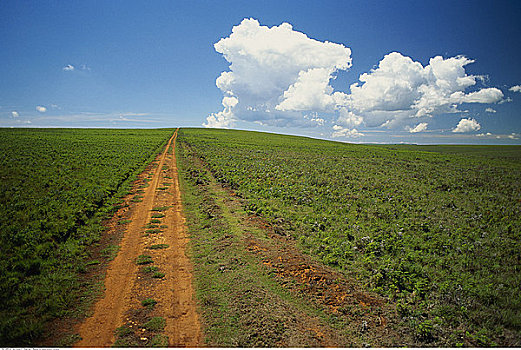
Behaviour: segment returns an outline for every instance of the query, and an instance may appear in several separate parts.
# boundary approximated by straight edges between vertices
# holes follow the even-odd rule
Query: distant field
[[[198,158],[216,180],[244,199],[244,209],[268,222],[281,236],[292,236],[303,250],[346,275],[357,279],[361,286],[388,298],[395,304],[402,323],[411,330],[422,344],[445,346],[521,346],[521,146],[465,146],[353,145],[297,137],[242,131],[199,129],[180,129],[181,157]],[[193,189],[210,181],[206,175],[187,163],[183,174]],[[216,232],[211,221],[195,228],[193,232]]]
[[[70,314],[78,308],[78,274],[86,270],[87,247],[98,240],[102,231],[101,220],[114,211],[118,196],[125,194],[131,180],[156,154],[171,134],[172,130],[37,129],[36,129],[0,129],[0,304],[0,345],[9,346],[31,344],[41,335],[46,320]]]

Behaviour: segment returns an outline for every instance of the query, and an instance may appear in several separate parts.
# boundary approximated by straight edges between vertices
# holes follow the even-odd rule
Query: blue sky
[[[313,2],[291,1],[4,1],[0,2],[0,127],[132,127],[219,126],[311,136],[349,142],[391,142],[520,144],[521,135],[521,82],[521,24],[521,1],[319,1]],[[233,82],[216,87],[216,80],[225,71]],[[310,55],[309,61],[301,60],[304,52]],[[364,72],[369,80],[359,81]],[[224,38],[219,48],[213,46]],[[277,47],[278,40],[288,40]],[[231,37],[233,27],[238,34]],[[276,58],[267,60],[273,52]]]

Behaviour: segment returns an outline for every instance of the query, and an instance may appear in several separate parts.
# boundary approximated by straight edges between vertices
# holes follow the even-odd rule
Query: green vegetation
[[[100,264],[100,261],[96,259],[97,260],[88,261],[85,265],[87,266],[96,265]]]
[[[131,202],[136,203],[142,202],[142,198],[145,197],[141,195],[138,195],[134,196],[131,200]]]
[[[133,333],[133,330],[129,327],[127,325],[123,325],[123,326],[117,328],[115,332],[118,337],[124,337]]]
[[[151,298],[148,298],[141,301],[142,306],[147,307],[152,307],[156,305],[157,303],[157,301]]]
[[[144,265],[152,263],[153,261],[152,257],[148,255],[140,255],[136,260],[136,264],[140,265]]]
[[[144,328],[150,331],[157,332],[159,332],[163,330],[166,324],[166,320],[162,317],[152,317],[150,320],[143,325]]]
[[[143,268],[143,272],[148,273],[152,273],[158,271],[158,267],[154,266],[147,266]]]
[[[347,309],[346,315],[336,312],[329,312],[330,308],[312,293],[303,293],[300,288],[304,286],[289,279],[280,280],[263,258],[252,253],[248,241],[252,239],[267,243],[266,233],[264,229],[248,223],[250,215],[241,207],[240,202],[231,199],[228,192],[222,189],[208,170],[203,168],[202,162],[181,142],[176,148],[184,209],[191,241],[190,255],[194,265],[195,289],[205,330],[205,345],[213,347],[315,347],[334,346],[359,347],[369,342],[387,346],[409,344],[407,336],[383,336],[378,331],[362,334],[358,323],[352,318],[361,310],[357,301]],[[326,343],[310,329],[323,329],[335,333],[335,341]],[[393,316],[380,308],[377,313],[388,319]],[[279,252],[276,256],[280,257],[280,250],[288,248],[284,245],[276,247]],[[354,292],[351,287],[348,292]]]
[[[157,334],[159,335],[156,335],[152,338],[150,346],[153,347],[165,348],[168,347],[168,337],[162,334]]]
[[[88,247],[98,240],[103,230],[101,221],[112,214],[117,207],[122,195],[129,191],[131,182],[166,142],[172,130],[89,130],[67,129],[0,129],[0,243],[1,247],[0,258],[0,345],[9,346],[33,344],[42,333],[44,323],[55,317],[62,317],[77,308],[77,299],[82,290],[78,280],[78,274],[89,259]]]
[[[144,231],[149,234],[154,234],[159,233],[162,231],[159,229],[148,229]]]
[[[167,244],[154,244],[149,247],[149,249],[165,249],[169,247],[169,245]]]
[[[160,279],[164,277],[165,275],[164,273],[160,272],[156,272],[152,274],[152,278],[155,278]]]
[[[114,259],[117,255],[118,252],[120,248],[120,246],[116,245],[109,245],[102,249],[101,252],[102,256],[103,256],[109,260],[107,261],[110,261]]]
[[[170,208],[170,206],[161,206],[159,207],[155,207],[151,210],[153,211],[156,211],[161,212],[166,210]]]
[[[204,197],[195,186],[204,186],[211,182],[205,171],[190,165],[186,159],[198,158],[218,181],[244,200],[244,209],[265,219],[278,234],[293,237],[304,251],[346,274],[358,279],[363,286],[393,300],[404,324],[414,332],[420,342],[442,346],[468,346],[521,345],[521,200],[521,147],[445,146],[375,146],[346,144],[303,138],[251,132],[195,129],[181,129],[179,133],[181,169],[185,178],[184,188],[193,193],[185,201],[201,208],[189,214],[201,220],[221,220],[222,214],[205,208],[193,195]],[[200,224],[191,218],[191,233],[196,240],[194,249],[195,259],[206,259],[208,264],[216,259],[211,251],[206,251],[206,258],[199,256],[205,248],[198,246],[198,235],[205,235],[207,240],[218,234],[213,224]],[[203,303],[215,304],[224,309],[227,303],[214,292],[200,295]]]

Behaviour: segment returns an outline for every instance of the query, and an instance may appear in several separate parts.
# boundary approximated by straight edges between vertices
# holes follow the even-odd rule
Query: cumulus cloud
[[[222,105],[224,106],[224,110],[217,113],[214,113],[207,117],[207,123],[203,124],[205,127],[214,128],[228,128],[232,126],[236,120],[234,115],[231,109],[236,106],[238,102],[238,99],[232,96],[225,96],[222,101]]]
[[[462,118],[459,122],[457,126],[452,131],[452,132],[457,133],[462,133],[475,131],[480,130],[481,127],[479,123],[474,119],[468,119]]]
[[[11,114],[12,117],[15,118],[19,117],[19,113],[16,111],[12,111]]]
[[[485,111],[489,113],[496,113],[497,111],[492,108],[486,108]]]
[[[47,108],[43,106],[36,106],[36,110],[41,113],[45,113],[47,110]]]
[[[411,133],[416,133],[421,132],[427,130],[428,123],[423,122],[425,123],[420,123],[413,128],[408,127],[407,130]]]
[[[74,71],[75,69],[75,67],[73,65],[69,64],[62,68],[63,70],[64,71]]]
[[[521,92],[521,85],[514,85],[516,86],[512,86],[509,90],[509,91],[516,92]]]
[[[237,119],[255,121],[270,125],[278,125],[302,122],[307,111],[334,111],[338,95],[334,94],[329,82],[337,71],[348,69],[351,65],[351,50],[343,45],[315,40],[300,32],[294,30],[290,24],[286,23],[274,27],[262,26],[256,19],[245,19],[238,25],[233,27],[231,35],[218,41],[214,46],[216,51],[222,54],[230,64],[229,71],[222,72],[216,80],[216,84],[226,97],[234,98],[237,102],[232,106],[223,104],[223,111],[209,115],[204,126],[232,126]]]
[[[359,132],[355,128],[351,129],[345,128],[339,125],[334,125],[333,127],[333,131],[331,136],[334,138],[345,137],[349,137],[356,138],[364,135],[363,133]]]
[[[363,121],[363,117],[360,116],[347,109],[346,107],[340,107],[339,110],[339,116],[337,122],[345,126],[352,127],[360,125]]]
[[[437,56],[430,59],[429,64],[425,66],[398,52],[392,52],[384,57],[376,68],[359,76],[360,83],[353,83],[350,88],[351,92],[347,97],[347,107],[363,118],[365,123],[370,126],[377,126],[399,119],[430,117],[436,114],[443,113],[458,112],[457,107],[463,103],[493,103],[501,101],[503,94],[498,88],[485,88],[465,94],[466,89],[475,85],[478,77],[466,74],[464,67],[474,61],[462,56],[447,58]]]
[[[360,134],[355,128],[370,127],[403,128],[407,124],[409,132],[418,132],[426,130],[428,120],[436,115],[446,113],[461,113],[460,105],[470,103],[502,103],[506,101],[501,90],[493,87],[481,87],[477,84],[485,82],[484,76],[467,74],[465,67],[475,61],[464,56],[448,57],[437,56],[430,59],[428,64],[424,65],[398,52],[390,52],[370,71],[359,76],[359,81],[346,87],[345,91],[335,91],[330,83],[339,72],[349,69],[352,65],[351,50],[344,45],[310,38],[305,34],[294,30],[291,24],[285,23],[271,27],[261,25],[257,20],[250,18],[233,27],[230,35],[219,40],[213,47],[229,62],[229,70],[222,72],[216,80],[216,86],[223,92],[222,110],[207,116],[204,127],[233,127],[239,120],[274,126],[319,126],[331,123],[342,129],[333,130],[338,135]],[[309,118],[318,112],[322,116],[317,119]]]

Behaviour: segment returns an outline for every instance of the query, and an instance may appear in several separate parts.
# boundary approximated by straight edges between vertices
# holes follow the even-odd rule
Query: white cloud
[[[513,86],[510,89],[509,87],[509,91],[516,92],[521,92],[521,85],[517,85]]]
[[[479,123],[474,119],[468,119],[462,118],[459,122],[456,128],[455,128],[451,131],[457,133],[462,133],[475,131],[480,130],[481,127]]]
[[[411,133],[416,133],[421,132],[427,130],[428,123],[423,122],[425,123],[420,123],[413,128],[408,127],[407,130]]]
[[[324,125],[326,121],[325,119],[318,116],[318,113],[314,112],[312,112],[312,113],[304,115],[304,119],[308,120],[313,124],[314,122],[315,126],[322,126]]]
[[[487,134],[483,133],[477,134],[476,136],[481,138],[492,139],[492,138],[497,139],[509,139],[516,140],[520,139],[520,135],[521,136],[519,133],[513,133],[505,135],[506,134],[493,134],[489,132],[485,133]]]
[[[233,127],[239,120],[274,126],[318,126],[332,123],[347,130],[354,130],[357,126],[395,128],[407,125],[417,125],[407,130],[414,132],[424,131],[427,125],[426,120],[443,113],[461,113],[460,106],[467,103],[502,103],[506,101],[501,90],[493,87],[485,88],[477,86],[487,81],[485,76],[467,74],[465,67],[475,61],[463,56],[444,58],[440,56],[432,57],[426,66],[398,52],[388,53],[372,71],[359,75],[359,82],[350,85],[349,91],[335,91],[330,83],[339,71],[346,70],[352,65],[351,50],[345,45],[311,39],[305,34],[294,30],[290,24],[286,23],[271,27],[263,26],[256,20],[250,18],[233,27],[230,35],[219,40],[213,47],[229,62],[229,70],[221,73],[216,80],[216,86],[222,91],[224,98],[232,98],[237,102],[231,105],[223,100],[223,110],[209,115],[203,125],[207,127]],[[320,113],[319,121],[308,117],[313,113]]]
[[[15,118],[19,117],[19,113],[16,111],[12,111],[11,114],[12,117]]]
[[[202,125],[209,128],[226,128],[233,127],[235,123],[236,119],[232,112],[232,108],[238,104],[238,98],[231,96],[225,96],[222,101],[222,105],[224,106],[224,110],[218,113],[214,113],[207,117],[207,123]]]
[[[337,122],[342,125],[350,127],[352,127],[360,125],[363,121],[363,117],[357,115],[351,111],[344,107],[340,107],[342,108],[339,108],[339,116]]]
[[[334,109],[334,100],[332,95],[333,89],[329,84],[331,77],[331,70],[326,68],[316,68],[305,71],[301,71],[298,76],[297,81],[286,90],[283,94],[283,100],[275,108],[282,111],[303,111],[312,110],[325,111]]]
[[[37,105],[36,110],[41,113],[45,113],[47,110],[47,108],[43,106],[38,106]]]
[[[492,108],[487,108],[486,107],[485,112],[492,113],[496,113],[497,111]]]
[[[330,135],[334,138],[345,137],[351,137],[356,138],[364,135],[363,133],[359,132],[355,128],[351,129],[345,128],[341,126],[337,125],[334,125],[333,128],[334,132]]]
[[[239,102],[233,106],[225,106],[223,111],[209,115],[205,126],[223,125],[230,126],[237,120],[256,121],[266,125],[309,123],[303,117],[307,111],[335,111],[335,96],[329,82],[338,70],[345,70],[351,66],[351,50],[343,45],[315,40],[300,32],[296,31],[287,23],[272,27],[262,26],[256,19],[245,19],[238,25],[233,27],[231,35],[218,41],[214,46],[216,51],[222,54],[230,64],[229,71],[223,72],[216,80],[216,84],[226,97],[235,97]]]
[[[429,64],[424,67],[418,62],[397,52],[392,52],[384,57],[376,68],[370,72],[360,75],[360,83],[351,84],[351,92],[348,96],[347,107],[362,117],[367,126],[379,126],[387,122],[392,123],[402,119],[422,117],[431,117],[436,114],[442,113],[459,112],[456,107],[463,103],[493,103],[501,101],[503,94],[498,88],[486,88],[468,93],[463,92],[468,88],[475,85],[479,76],[467,75],[464,67],[474,61],[462,56],[458,56],[445,59],[439,56],[430,59]]]
[[[452,103],[493,103],[498,102],[503,98],[503,93],[499,89],[495,88],[487,88],[466,94],[460,91],[453,93],[450,97]]]
[[[75,66],[71,64],[69,64],[65,66],[61,69],[64,71],[72,72],[73,71],[87,71],[85,72],[91,71],[91,68],[85,64],[81,64],[80,66]]]

